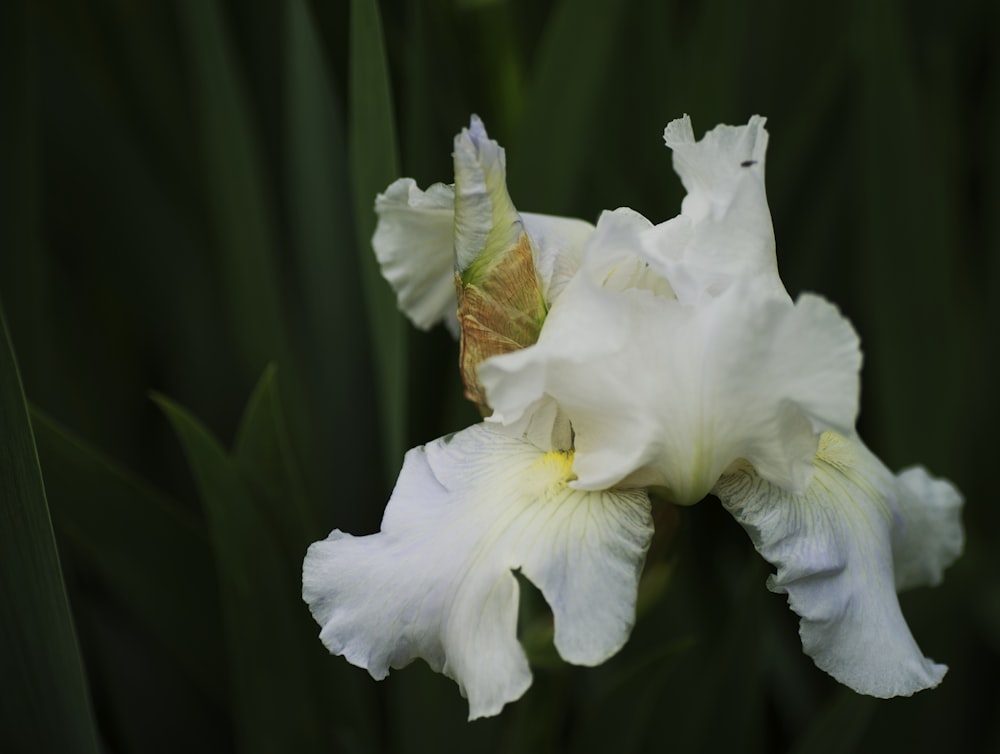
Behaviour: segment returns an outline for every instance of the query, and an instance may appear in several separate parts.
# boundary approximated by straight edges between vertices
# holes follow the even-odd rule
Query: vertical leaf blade
[[[378,427],[371,415],[372,377],[369,353],[369,333],[358,324],[366,302],[359,284],[361,259],[354,254],[355,234],[345,137],[339,98],[327,68],[318,28],[307,2],[292,0],[286,6],[285,184],[287,188],[292,258],[295,269],[289,280],[289,336],[300,357],[302,386],[308,397],[309,444],[302,466],[306,483],[324,526],[312,531],[313,538],[332,528],[327,519],[335,513],[338,526],[351,525],[349,509],[335,501],[362,499],[380,486],[365,484],[361,469],[378,469]],[[282,365],[282,389],[286,389],[287,369]]]
[[[279,525],[286,529],[284,533],[293,547],[306,548],[317,527],[311,520],[298,467],[291,449],[277,385],[276,369],[272,363],[265,371],[252,394],[238,431],[233,454],[234,461],[248,480],[279,507],[271,512]]]
[[[860,86],[857,131],[861,193],[860,214],[864,232],[859,241],[857,277],[861,283],[869,320],[864,329],[870,355],[867,372],[876,399],[870,403],[885,441],[884,457],[892,467],[920,458],[933,468],[947,469],[955,428],[962,373],[952,365],[960,362],[964,324],[960,319],[961,308],[954,293],[955,262],[947,217],[949,206],[930,189],[946,184],[948,152],[943,145],[920,160],[920,172],[913,172],[911,164],[932,136],[930,125],[939,126],[925,111],[922,88],[904,28],[902,4],[896,2],[859,4],[855,17]],[[949,141],[937,126],[932,135],[947,145]],[[892,291],[893,306],[885,306],[885,292]],[[927,388],[934,389],[935,401],[926,401]],[[926,358],[930,347],[936,357]]]
[[[518,157],[511,161],[509,169],[511,192],[519,206],[544,208],[547,213],[560,214],[569,212],[573,207],[583,168],[588,162],[594,129],[578,128],[575,124],[592,123],[597,115],[607,76],[613,65],[616,40],[628,3],[604,0],[567,0],[556,9],[539,51],[537,69],[527,94],[524,110],[527,115],[510,151]]]
[[[399,467],[405,446],[407,365],[406,324],[397,311],[392,291],[382,278],[370,244],[375,222],[373,207],[375,196],[400,174],[391,91],[379,10],[376,0],[352,0],[350,28],[350,128],[349,135],[356,229],[377,375],[380,419],[383,435],[385,470],[394,472]]]
[[[97,752],[94,723],[81,659],[63,580],[34,440],[14,353],[3,316],[0,310],[0,484],[0,673],[0,742],[13,751]]]
[[[180,5],[180,17],[191,60],[204,169],[217,252],[235,334],[251,373],[257,373],[270,360],[283,354],[282,320],[273,252],[275,231],[265,188],[263,167],[249,106],[243,95],[242,83],[217,2],[193,0]]]

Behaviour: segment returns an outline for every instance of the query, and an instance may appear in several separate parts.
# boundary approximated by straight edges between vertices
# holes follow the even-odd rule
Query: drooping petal
[[[518,585],[513,572],[518,569],[540,589],[554,613],[556,649],[570,662],[587,665],[603,662],[624,644],[633,624],[637,582],[652,531],[648,497],[641,490],[586,492],[571,489],[572,455],[564,452],[545,452],[495,427],[481,424],[408,452],[379,533],[359,538],[335,530],[327,540],[311,545],[304,564],[303,594],[322,630],[320,635],[327,648],[380,679],[418,657],[455,680],[470,703],[470,719],[498,713],[505,704],[518,698],[531,683],[530,670],[516,636]]]
[[[818,297],[804,294],[796,304],[746,283],[737,286],[695,308],[645,289],[610,290],[596,287],[579,275],[554,304],[536,346],[489,360],[478,371],[498,422],[510,424],[546,395],[556,400],[575,428],[577,487],[599,490],[622,482],[660,487],[671,501],[686,505],[700,500],[729,465],[741,458],[751,461],[764,478],[795,491],[805,487],[820,431],[829,428],[850,432],[857,412],[860,355],[856,334],[836,308]]]
[[[418,328],[426,330],[443,320],[457,335],[456,300],[454,281],[453,223],[454,219],[454,193],[452,187],[441,184],[432,185],[426,192],[420,190],[412,178],[400,178],[376,198],[375,208],[379,221],[371,241],[383,275],[397,294],[399,308]]]
[[[801,617],[800,632],[804,650],[820,668],[858,692],[883,698],[911,694],[937,685],[947,670],[923,656],[904,619],[896,596],[893,543],[914,509],[929,502],[923,495],[940,496],[941,491],[909,484],[910,480],[899,481],[858,439],[825,433],[815,460],[815,473],[804,494],[794,495],[764,481],[748,465],[722,478],[713,491],[750,535],[758,552],[778,569],[767,581],[771,591],[787,594],[791,608]]]
[[[777,272],[774,237],[764,184],[764,162],[768,136],[762,116],[753,116],[746,126],[718,126],[696,142],[690,119],[686,116],[669,123],[664,132],[665,144],[673,150],[674,167],[688,193],[683,201],[681,215],[658,226],[644,237],[645,254],[656,269],[669,279],[678,297],[685,303],[696,303],[706,297],[718,295],[734,283],[754,278],[777,294],[785,292]]]
[[[964,547],[964,531],[961,521],[961,509],[964,501],[959,491],[949,481],[932,477],[922,467],[911,467],[897,475],[897,489],[901,520],[893,533],[893,544],[895,579],[897,591],[920,586],[936,586],[943,579],[943,570],[957,559]]]

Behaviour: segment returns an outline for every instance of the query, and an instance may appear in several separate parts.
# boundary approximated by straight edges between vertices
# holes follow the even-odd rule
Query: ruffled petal
[[[852,430],[857,410],[860,354],[856,333],[833,306],[816,296],[804,295],[795,304],[743,283],[695,308],[649,290],[632,288],[621,291],[598,288],[579,275],[553,306],[536,346],[491,359],[480,366],[479,377],[498,422],[513,423],[546,395],[556,400],[575,429],[577,483],[581,489],[602,489],[623,482],[660,487],[671,501],[686,505],[702,499],[726,468],[742,457],[752,462],[764,479],[801,492],[812,470],[811,461],[822,429]]]
[[[770,590],[787,594],[791,608],[801,617],[800,632],[804,650],[820,668],[858,692],[882,698],[911,694],[937,685],[948,669],[924,657],[908,629],[896,596],[893,543],[914,507],[903,499],[918,493],[908,481],[900,481],[858,440],[826,432],[821,440],[813,478],[802,496],[789,493],[763,480],[748,466],[723,477],[713,491],[750,535],[758,552],[778,569],[767,581]]]
[[[426,192],[420,190],[412,178],[400,178],[377,196],[375,205],[378,221],[372,242],[383,275],[396,293],[400,310],[419,328],[426,330],[443,320],[453,333],[457,333],[453,240],[454,194],[452,187],[441,184],[432,185]]]
[[[690,119],[685,116],[668,124],[664,133],[665,144],[673,150],[674,167],[687,191],[680,216],[658,226],[644,237],[644,251],[654,267],[670,281],[679,298],[686,303],[696,303],[706,297],[718,295],[732,284],[754,278],[777,294],[785,292],[777,271],[773,230],[764,185],[764,161],[768,138],[764,118],[754,115],[745,126],[718,126],[695,142]]]
[[[961,520],[961,510],[964,502],[961,494],[949,481],[932,477],[922,467],[914,467],[903,471],[896,479],[901,520],[893,533],[893,544],[895,579],[897,591],[920,586],[936,586],[943,579],[943,570],[953,563],[962,552],[964,545],[964,531]]]
[[[455,680],[470,704],[470,719],[498,713],[505,704],[518,698],[530,686],[531,674],[516,635],[518,584],[513,572],[518,569],[540,589],[554,613],[556,649],[570,662],[588,665],[604,661],[624,644],[633,625],[637,582],[653,529],[648,498],[643,490],[584,492],[571,489],[572,454],[545,452],[494,427],[481,424],[408,452],[379,533],[359,538],[335,530],[327,540],[311,545],[304,564],[303,594],[320,626],[323,644],[378,679],[418,657]]]

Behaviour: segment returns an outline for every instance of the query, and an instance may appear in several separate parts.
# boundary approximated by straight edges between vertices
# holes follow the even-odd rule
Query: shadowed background
[[[0,293],[12,349],[0,346],[0,748],[13,751],[203,752],[848,751],[1000,751],[1000,513],[995,502],[1000,243],[1000,7],[988,0],[815,4],[718,0],[397,0],[129,3],[12,0],[0,10]],[[718,123],[742,124],[755,112],[768,116],[767,183],[782,276],[790,292],[817,291],[837,303],[860,331],[865,357],[860,431],[893,469],[919,462],[956,483],[966,496],[967,548],[940,588],[903,595],[903,610],[924,653],[952,668],[939,690],[882,702],[842,689],[801,654],[795,615],[763,586],[770,569],[714,498],[682,511],[660,505],[637,627],[624,651],[598,669],[571,668],[555,656],[545,604],[524,580],[521,631],[535,670],[535,686],[497,718],[470,724],[455,684],[417,662],[380,683],[324,651],[300,594],[300,565],[306,546],[336,527],[358,534],[375,532],[405,449],[474,422],[476,412],[461,399],[455,344],[443,330],[418,333],[399,315],[370,253],[374,194],[400,175],[451,182],[451,139],[474,111],[507,150],[510,193],[521,210],[595,219],[602,209],[630,205],[656,223],[677,214],[683,193],[660,134],[667,121],[688,112],[698,136]]]

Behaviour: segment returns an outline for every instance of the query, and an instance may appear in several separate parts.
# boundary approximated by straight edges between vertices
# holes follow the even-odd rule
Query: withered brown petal
[[[527,235],[522,233],[517,244],[501,256],[484,275],[477,276],[476,284],[463,284],[461,275],[455,274],[460,328],[460,368],[467,398],[478,406],[485,416],[491,412],[483,389],[476,377],[477,366],[490,357],[524,348],[536,342],[546,314],[546,307],[535,269],[531,245]]]

